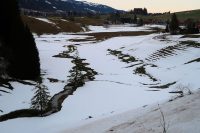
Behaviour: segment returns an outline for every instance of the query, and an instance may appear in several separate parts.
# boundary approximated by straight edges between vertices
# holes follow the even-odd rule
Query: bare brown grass
[[[75,22],[78,23],[82,24],[83,25],[92,25],[97,26],[105,24],[103,23],[105,22],[101,19],[94,18],[84,17],[78,17],[80,18],[75,18]]]
[[[51,21],[55,23],[59,28],[60,26],[60,31],[63,32],[79,32],[84,30],[82,29],[80,24],[74,23],[74,22],[62,19],[50,19]]]
[[[41,34],[47,33],[48,34],[56,34],[60,32],[60,30],[56,27],[57,26],[46,22],[41,21],[32,17],[24,16],[22,16],[22,18],[25,24],[27,24],[32,32],[40,35]]]
[[[54,24],[48,23],[37,19],[33,17],[26,16],[22,16],[22,18],[25,24],[27,24],[32,32],[40,35],[41,34],[56,34],[60,32],[78,32],[82,31],[81,25],[79,24],[73,23],[75,22],[67,21],[66,19],[66,21],[59,18],[50,18],[48,19],[54,23],[56,24]]]

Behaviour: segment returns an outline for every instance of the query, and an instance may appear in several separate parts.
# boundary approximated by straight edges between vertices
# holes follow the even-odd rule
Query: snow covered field
[[[104,32],[115,32],[130,31],[150,31],[150,28],[155,28],[155,27],[164,29],[166,27],[163,25],[146,25],[142,27],[136,27],[135,24],[126,24],[124,25],[116,25],[100,26],[91,26],[87,27],[91,30],[88,33]]]
[[[86,38],[89,36],[79,35],[70,35],[66,34],[50,35],[35,36],[37,46],[39,50],[43,77],[43,82],[48,88],[51,96],[63,90],[69,78],[71,68],[75,65],[67,58],[59,58],[51,57],[67,50],[66,46],[73,45],[77,48],[77,53],[80,58],[85,59],[91,68],[98,72],[94,81],[89,81],[82,87],[78,88],[76,92],[65,100],[61,111],[48,117],[40,118],[21,118],[0,122],[1,133],[25,132],[32,133],[41,133],[45,132],[52,133],[67,132],[68,129],[78,127],[90,123],[97,120],[119,114],[123,112],[140,108],[153,104],[162,103],[177,95],[169,92],[180,91],[180,89],[188,87],[192,91],[197,90],[200,86],[198,79],[200,72],[199,62],[193,60],[200,58],[200,48],[198,46],[200,42],[200,38],[181,38],[181,36],[172,36],[160,33],[142,36],[122,37],[116,37],[97,43],[83,42],[71,42],[70,39],[81,38]],[[4,93],[0,91],[0,111],[0,115],[8,113],[15,110],[30,107],[30,101],[33,95],[33,91],[34,85],[24,85],[20,83],[12,82],[13,90],[6,90],[10,93]],[[128,31],[131,29],[122,26],[112,27],[106,30],[101,27],[91,27],[91,32],[118,31]],[[146,26],[139,29],[133,26],[131,31],[148,30]],[[59,82],[50,82],[49,78],[57,79]],[[189,89],[183,89],[186,94]],[[188,42],[189,39],[196,42]],[[0,87],[1,91],[6,88]],[[85,132],[91,133],[86,130]]]

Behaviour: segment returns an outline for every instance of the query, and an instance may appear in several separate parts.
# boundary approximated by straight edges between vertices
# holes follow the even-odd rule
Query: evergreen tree
[[[145,8],[143,9],[144,15],[148,15],[147,9]]]
[[[42,83],[37,83],[36,87],[35,85],[35,91],[36,89],[34,97],[31,99],[31,107],[32,109],[36,109],[40,111],[41,113],[41,117],[43,113],[43,110],[44,112],[46,108],[47,109],[50,98],[50,93],[48,92],[48,88],[44,85],[40,84]]]
[[[73,69],[69,71],[70,73],[69,79],[68,82],[72,84],[73,84],[74,87],[77,87],[81,84],[79,83],[83,83],[81,81],[83,76],[82,71],[83,68],[82,61],[79,57],[78,55],[78,51],[76,51],[73,62],[75,65],[75,66],[71,68]]]
[[[187,22],[186,26],[187,28],[187,34],[195,34],[199,33],[199,31],[194,20],[192,19],[188,19]]]
[[[1,26],[0,35],[0,41],[2,42],[4,50],[4,56],[6,60],[7,60],[9,64],[7,70],[8,74],[12,77],[22,79],[36,79],[40,74],[40,69],[39,56],[37,48],[33,37],[28,27],[24,25],[21,19],[17,1],[15,0],[6,0],[0,2],[0,17],[2,21],[0,22]]]
[[[170,33],[173,35],[177,34],[177,32],[179,29],[179,22],[175,13],[173,14],[172,15],[170,25],[169,24]]]
[[[136,24],[137,22],[137,15],[135,13],[134,16],[133,22]]]
[[[112,13],[110,16],[111,21],[116,24],[119,22],[120,22],[120,12],[118,10],[116,13]]]
[[[140,18],[138,22],[138,26],[143,26],[144,22],[143,24],[143,19]]]
[[[167,19],[166,24],[165,32],[169,32],[169,19],[168,21]]]

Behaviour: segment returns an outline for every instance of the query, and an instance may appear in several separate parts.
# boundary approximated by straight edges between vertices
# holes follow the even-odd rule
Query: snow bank
[[[160,111],[162,111],[164,115],[166,124],[167,133],[188,133],[190,132],[195,133],[199,133],[200,129],[199,125],[200,117],[200,111],[199,113],[200,107],[200,91],[199,91],[192,95],[188,95],[184,97],[171,102],[167,102],[160,105],[155,105],[144,107],[117,115],[107,118],[96,121],[94,121],[89,124],[84,125],[79,127],[66,130],[64,130],[59,133],[94,133],[92,132],[99,133],[112,133],[110,132],[119,133],[142,133],[146,132],[151,133],[158,133],[163,132],[163,128],[162,125],[164,121],[162,121],[162,116]]]

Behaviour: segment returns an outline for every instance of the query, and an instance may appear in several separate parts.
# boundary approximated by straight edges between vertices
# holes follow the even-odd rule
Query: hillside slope
[[[78,24],[74,22],[63,19],[52,18],[46,19],[48,18],[39,18],[27,16],[22,16],[22,18],[25,24],[27,24],[30,28],[30,29],[33,33],[40,34],[57,34],[61,32],[79,32],[83,31],[83,29],[80,24]]]
[[[199,133],[200,129],[199,125],[200,119],[200,111],[199,113],[200,107],[200,90],[196,93],[191,95],[188,95],[184,97],[171,102],[167,102],[163,104],[160,105],[160,110],[158,105],[142,108],[123,113],[123,114],[112,116],[112,117],[96,121],[93,122],[87,125],[82,126],[74,129],[64,131],[61,133],[94,133],[92,132],[99,133],[148,133],[159,133],[163,132],[163,129],[162,124],[163,124],[161,112],[162,111],[164,115],[166,124],[167,133],[190,133],[188,132],[195,133]]]

